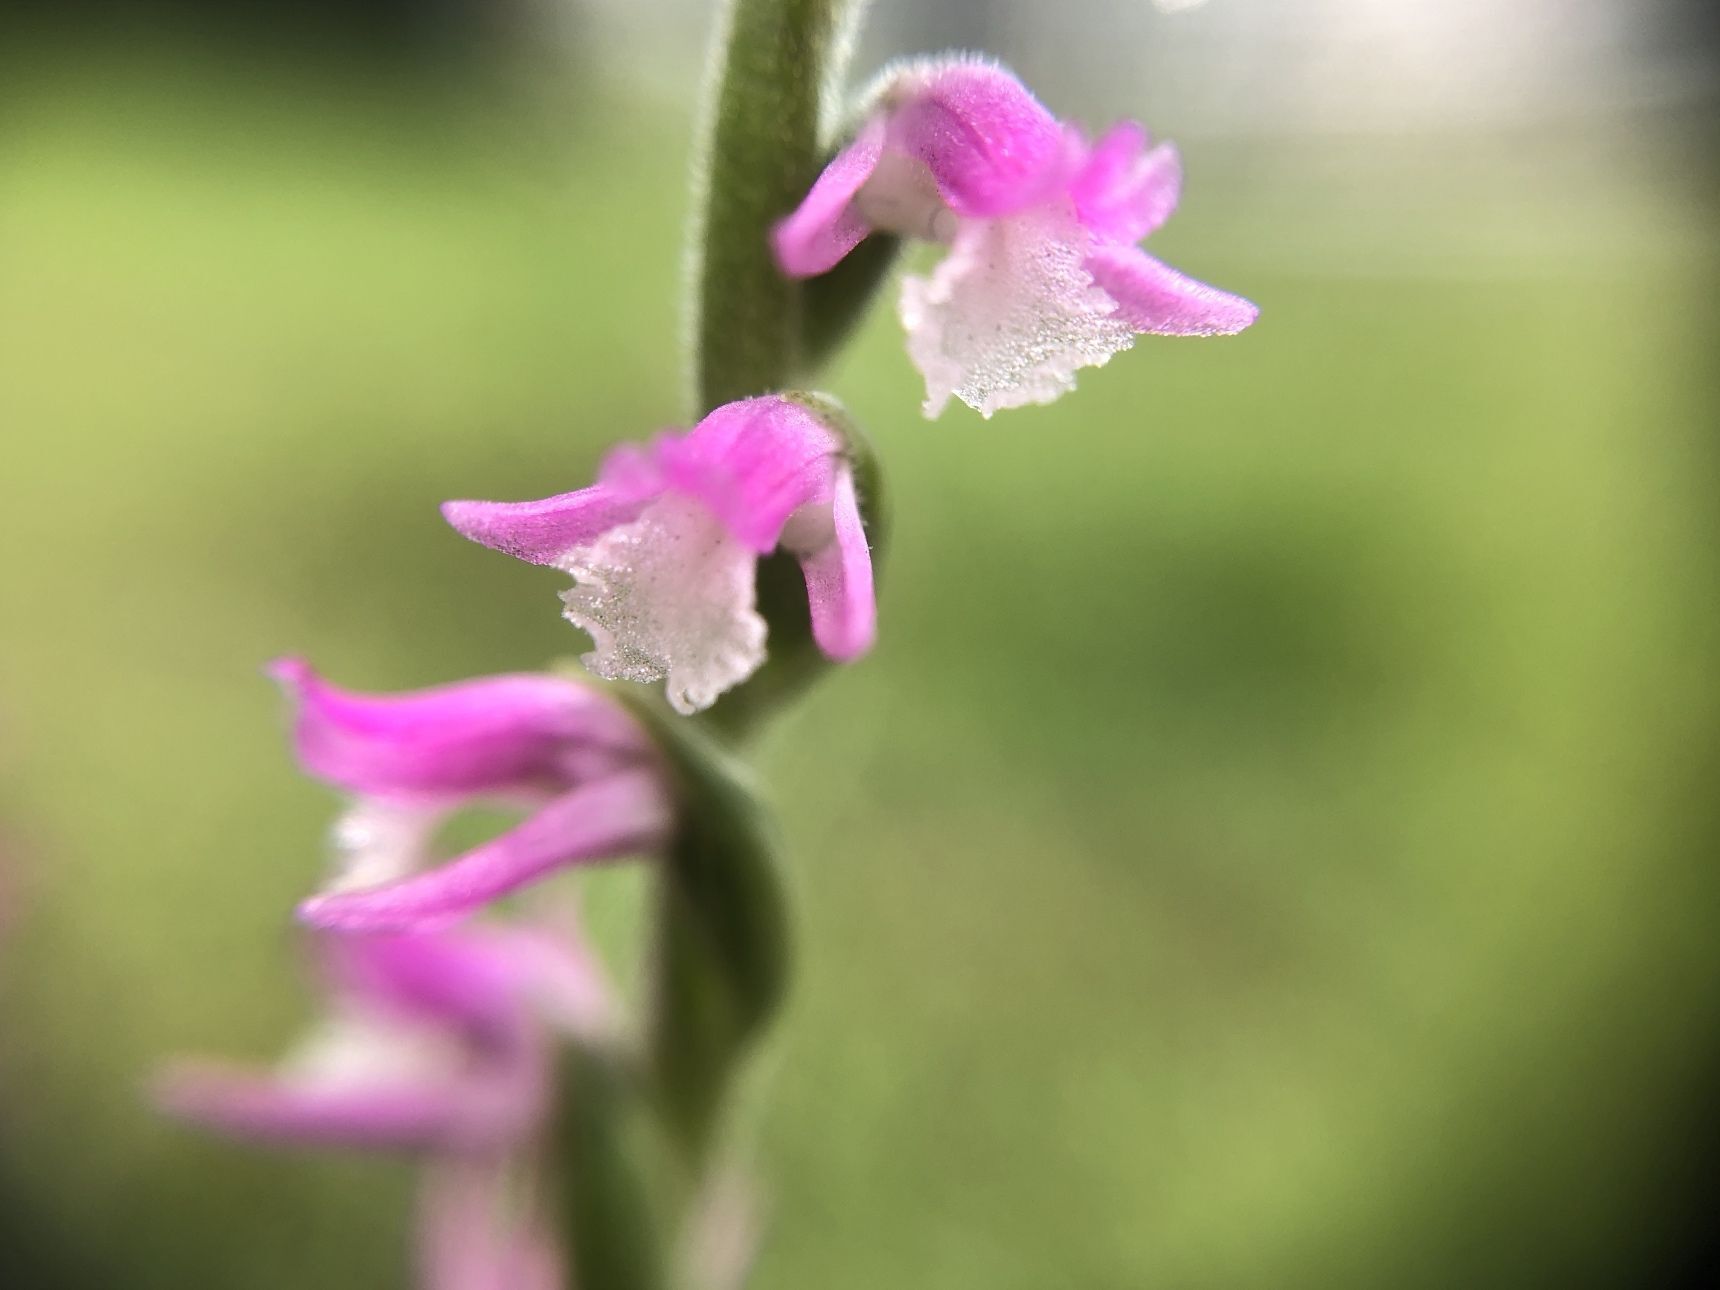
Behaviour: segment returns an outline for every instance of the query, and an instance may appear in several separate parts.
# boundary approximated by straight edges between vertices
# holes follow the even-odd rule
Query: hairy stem
[[[635,1094],[636,1081],[610,1057],[576,1050],[569,1053],[562,1066],[563,1099],[555,1143],[562,1197],[571,1225],[570,1253],[575,1286],[605,1287],[614,1290],[669,1290],[668,1258],[653,1202],[654,1187],[642,1160],[641,1100]]]
[[[769,247],[770,227],[796,205],[816,175],[821,159],[820,125],[825,87],[832,82],[847,45],[845,15],[859,13],[851,0],[726,0],[714,44],[704,140],[695,194],[690,310],[694,400],[701,415],[726,402],[783,388],[794,380],[802,350],[802,287],[779,273]]]
[[[657,911],[655,976],[647,1054],[667,1129],[693,1172],[701,1171],[719,1128],[724,1100],[746,1050],[777,1008],[786,984],[788,937],[773,824],[743,764],[694,724],[655,708],[640,711],[653,728],[681,807],[675,837],[663,859]]]
[[[768,563],[760,603],[770,622],[774,665],[729,699],[729,720],[708,725],[675,717],[650,700],[634,705],[653,733],[680,807],[674,838],[661,858],[650,938],[654,963],[641,1071],[630,1074],[598,1061],[576,1066],[562,1131],[569,1155],[565,1210],[579,1284],[595,1290],[663,1290],[679,1231],[707,1181],[740,1064],[780,1001],[786,982],[788,932],[771,823],[743,766],[713,733],[746,734],[823,666],[806,622],[805,592],[787,593],[786,559]],[[777,272],[768,240],[771,226],[798,202],[822,163],[824,100],[861,8],[854,0],[726,0],[715,37],[704,143],[695,195],[689,303],[693,396],[700,416],[727,402],[789,387],[804,356],[827,350],[838,326],[807,327],[801,286]],[[842,438],[864,500],[877,499],[877,480],[871,454],[834,405],[804,394]],[[642,1110],[654,1122],[660,1154],[624,1128]],[[639,1168],[641,1150],[666,1168]]]

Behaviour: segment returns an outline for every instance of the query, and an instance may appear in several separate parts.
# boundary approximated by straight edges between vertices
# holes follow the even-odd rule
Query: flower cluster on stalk
[[[699,821],[660,732],[612,689],[560,675],[497,675],[401,694],[363,694],[335,686],[298,658],[271,666],[295,707],[294,744],[302,768],[346,796],[333,830],[333,870],[300,907],[326,1001],[326,1020],[286,1061],[269,1071],[185,1061],[163,1075],[159,1101],[177,1117],[255,1142],[408,1151],[425,1161],[419,1248],[423,1283],[437,1290],[545,1290],[565,1283],[564,1250],[543,1175],[560,1048],[626,1048],[634,1036],[563,891],[536,884],[571,868],[628,860],[657,865]],[[1058,398],[1080,368],[1104,363],[1141,334],[1221,335],[1249,326],[1255,306],[1175,271],[1137,246],[1173,212],[1182,180],[1177,152],[1127,121],[1094,140],[1052,116],[1007,70],[959,56],[902,65],[865,97],[854,129],[795,207],[757,235],[790,279],[827,273],[871,234],[895,234],[948,247],[929,275],[903,278],[900,309],[910,356],[925,378],[928,416],[956,397],[983,413]],[[857,446],[825,398],[764,391],[711,410],[697,424],[613,449],[591,485],[530,502],[448,501],[442,514],[464,538],[571,576],[562,614],[593,641],[583,663],[604,682],[662,683],[667,705],[685,716],[707,709],[766,667],[773,627],[759,608],[758,562],[779,551],[800,564],[810,639],[829,661],[850,662],[868,651],[876,634],[871,508]],[[477,806],[513,813],[512,826],[481,844],[446,855],[437,840],[452,817]]]
[[[828,272],[875,231],[943,244],[950,250],[928,278],[904,278],[900,310],[911,357],[926,380],[925,415],[936,417],[953,395],[988,416],[1001,409],[1051,401],[1073,388],[1076,369],[1103,364],[1142,333],[1210,337],[1240,332],[1258,317],[1253,303],[1184,276],[1136,245],[1162,225],[1178,205],[1181,183],[1180,157],[1170,144],[1150,145],[1146,130],[1132,122],[1119,123],[1095,142],[1045,109],[1011,73],[987,61],[960,57],[909,62],[882,77],[869,95],[855,138],[831,160],[802,203],[775,227],[772,244],[783,272],[800,278]]]

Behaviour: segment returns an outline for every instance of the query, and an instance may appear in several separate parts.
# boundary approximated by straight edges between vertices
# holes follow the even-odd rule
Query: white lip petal
[[[856,194],[853,203],[854,210],[873,228],[915,238],[946,243],[951,241],[959,227],[957,217],[943,202],[931,171],[922,161],[897,151],[885,151],[871,174]]]
[[[1074,387],[1077,369],[1100,365],[1135,342],[1133,330],[1117,315],[1115,301],[1097,286],[1083,265],[1092,237],[1081,225],[1070,202],[1037,207],[1007,218],[963,221],[950,252],[927,278],[904,278],[900,307],[910,355],[927,382],[926,416],[936,418],[952,395],[988,417],[1000,409],[1052,401]]]
[[[444,808],[359,797],[337,818],[331,835],[332,871],[323,888],[324,893],[366,889],[408,877],[423,868],[429,843],[447,812]]]
[[[299,1087],[345,1088],[408,1085],[445,1080],[462,1069],[468,1058],[452,1035],[441,1028],[347,1010],[336,1010],[311,1031],[281,1062],[276,1073]]]
[[[766,624],[755,608],[756,554],[734,538],[702,502],[668,493],[647,507],[635,522],[611,529],[591,545],[571,550],[560,564],[579,584],[563,594],[566,618],[592,635],[595,647],[582,661],[604,679],[650,682],[665,678],[668,699],[678,712],[691,713],[709,707],[721,693],[750,676],[765,659]]]

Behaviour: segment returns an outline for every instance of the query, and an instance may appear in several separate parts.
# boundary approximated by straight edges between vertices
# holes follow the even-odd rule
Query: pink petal
[[[157,1082],[156,1094],[164,1108],[188,1121],[250,1139],[289,1144],[412,1149],[467,1153],[510,1149],[535,1133],[548,1107],[548,1067],[544,1037],[534,1015],[541,947],[522,955],[508,933],[462,932],[399,936],[330,936],[317,939],[333,994],[326,1018],[275,1071],[261,1072],[210,1063],[181,1063]]]
[[[277,1144],[471,1152],[507,1147],[530,1138],[545,1115],[549,1090],[547,1054],[540,1034],[516,997],[505,1020],[482,1029],[401,1024],[382,1013],[369,1013],[349,1001],[333,1010],[331,1020],[277,1070],[264,1072],[207,1062],[181,1062],[156,1081],[155,1098],[164,1110],[192,1123],[238,1137]]]
[[[875,640],[876,609],[872,563],[856,495],[852,471],[844,468],[837,473],[830,519],[834,529],[833,539],[814,552],[799,556],[807,586],[813,636],[824,653],[838,662],[849,662],[868,651]]]
[[[1148,133],[1136,123],[1125,121],[1115,126],[1093,146],[1084,165],[1071,182],[1071,191],[1083,224],[1102,238],[1132,245],[1160,227],[1176,208],[1181,188],[1181,161],[1175,147],[1167,143],[1148,150]]]
[[[420,1149],[440,1147],[453,1138],[465,1138],[466,1093],[455,1083],[396,1082],[347,1086],[298,1081],[269,1074],[200,1063],[186,1063],[170,1069],[155,1085],[155,1099],[162,1109],[177,1118],[239,1138],[287,1145],[352,1147],[362,1149]]]
[[[663,436],[653,445],[664,486],[703,502],[735,537],[760,555],[775,548],[787,518],[804,503],[829,498],[839,446],[831,432],[800,403],[772,394],[732,403],[716,409],[684,436]]]
[[[495,935],[479,931],[441,932],[415,934],[331,935],[318,938],[325,972],[337,994],[365,1006],[484,1034],[506,1029],[521,1013],[520,971],[513,950]]]
[[[531,1206],[538,1188],[518,1185],[515,1166],[508,1160],[451,1160],[439,1162],[425,1174],[419,1202],[419,1265],[425,1290],[559,1290],[565,1283],[561,1254]]]
[[[1191,279],[1134,247],[1106,246],[1090,252],[1085,264],[1097,285],[1117,302],[1120,317],[1139,332],[1185,336],[1212,336],[1238,333],[1257,319],[1259,309],[1249,301]]]
[[[294,734],[298,758],[309,772],[354,792],[365,794],[468,794],[494,791],[549,779],[565,779],[572,769],[591,770],[589,752],[600,750],[599,765],[635,759],[645,747],[645,736],[624,710],[594,690],[550,676],[503,675],[397,694],[372,695],[343,690],[325,681],[303,659],[287,658],[271,664],[269,671],[300,704]]]
[[[552,1024],[566,1032],[594,1042],[613,1038],[623,1022],[620,1000],[600,959],[587,943],[574,918],[555,929],[516,923],[481,932],[506,959],[515,978],[515,988]]]
[[[779,267],[790,277],[805,278],[829,271],[872,230],[852,207],[853,198],[876,167],[884,144],[885,122],[879,115],[867,120],[854,141],[836,155],[814,183],[799,207],[773,229],[772,244]]]
[[[560,867],[657,850],[672,823],[673,806],[655,771],[628,771],[578,787],[547,804],[514,829],[424,874],[368,890],[335,893],[312,898],[300,905],[299,916],[313,926],[350,931],[404,930],[447,923],[475,912],[481,907]]]
[[[713,411],[689,431],[663,433],[646,445],[623,445],[608,455],[595,488],[537,504],[450,503],[446,513],[471,536],[570,573],[577,585],[563,595],[567,618],[592,635],[596,647],[583,661],[607,679],[649,682],[667,678],[670,702],[683,712],[697,711],[752,673],[764,660],[765,625],[755,606],[755,558],[776,548],[790,517],[807,506],[830,506],[843,445],[839,436],[799,400],[773,395],[732,402]],[[472,522],[594,495],[631,499],[627,513],[575,545],[561,547],[573,529],[559,529],[553,541],[534,529],[528,541]]]
[[[597,485],[532,503],[448,502],[442,513],[464,536],[533,563],[564,566],[571,552],[596,544],[608,531],[633,522],[666,490],[699,499],[739,539],[760,554],[772,550],[787,516],[808,500],[828,493],[837,446],[831,434],[803,406],[777,395],[737,401],[714,410],[689,432],[665,432],[647,444],[622,444],[603,463]]]
[[[608,529],[632,521],[650,500],[649,494],[614,487],[605,483],[539,500],[523,502],[449,501],[440,507],[445,520],[464,537],[530,563],[553,565],[569,550],[591,542]]]
[[[536,910],[535,921],[469,925],[458,929],[389,934],[329,933],[316,938],[323,966],[337,995],[361,1005],[463,1029],[477,1036],[492,1037],[510,1028],[528,1008],[569,1032],[595,1036],[612,1032],[619,1018],[619,1005],[601,962],[587,943],[576,916],[547,920]]]
[[[887,146],[916,158],[929,169],[945,202],[960,216],[991,217],[1017,212],[1045,198],[1065,180],[1066,139],[1061,125],[1010,72],[996,65],[970,58],[933,60],[910,65],[884,86],[879,101],[892,109]]]

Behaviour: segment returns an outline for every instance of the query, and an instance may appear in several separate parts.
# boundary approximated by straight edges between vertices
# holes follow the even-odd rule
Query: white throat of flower
[[[833,502],[810,502],[792,511],[778,539],[781,548],[801,558],[815,556],[836,542]]]
[[[562,595],[567,619],[590,634],[596,648],[582,658],[587,667],[603,678],[649,683],[665,678],[668,701],[678,711],[687,715],[710,706],[721,693],[749,677],[765,660],[766,624],[755,608],[756,554],[731,535],[715,514],[695,498],[668,492],[647,507],[634,522],[611,529],[593,543],[569,551],[558,563],[579,584]]]
[[[1093,241],[1068,200],[1062,200],[996,219],[963,221],[949,253],[928,276],[904,278],[900,306],[911,358],[927,382],[926,415],[935,418],[953,395],[988,417],[1000,409],[1052,401],[1074,387],[1076,370],[1099,365],[1134,343],[1134,330],[1116,315],[1116,302],[1096,285],[1083,264]]]
[[[886,149],[853,199],[854,210],[874,229],[913,238],[947,244],[955,237],[958,227],[958,217],[944,204],[931,171],[919,159]]]
[[[332,870],[322,889],[324,894],[369,889],[410,876],[422,869],[429,844],[447,812],[443,807],[359,797],[337,818],[331,834]]]
[[[278,1076],[301,1087],[354,1088],[382,1085],[413,1085],[432,1079],[442,1079],[461,1069],[468,1059],[458,1041],[443,1028],[378,1016],[359,1009],[341,1008],[323,1019],[278,1063]]]

